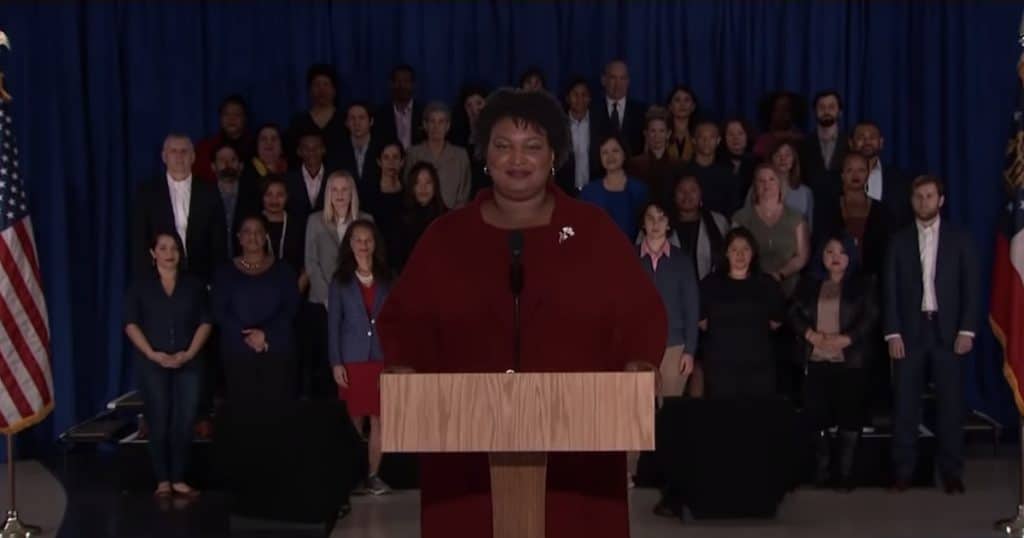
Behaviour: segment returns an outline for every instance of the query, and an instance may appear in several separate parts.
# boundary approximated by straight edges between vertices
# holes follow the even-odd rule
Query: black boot
[[[815,463],[816,461],[814,482],[817,487],[821,488],[828,487],[831,471],[831,451],[829,434],[827,430],[820,430],[815,435]]]
[[[839,435],[840,441],[840,451],[839,455],[840,477],[839,488],[844,491],[849,492],[855,489],[856,484],[853,472],[856,454],[856,450],[860,435],[860,431],[841,431]]]

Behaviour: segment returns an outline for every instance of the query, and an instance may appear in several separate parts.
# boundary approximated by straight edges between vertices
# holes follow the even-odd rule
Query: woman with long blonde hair
[[[324,193],[324,209],[311,214],[307,220],[305,240],[305,268],[309,278],[309,294],[303,310],[301,326],[304,330],[299,342],[302,368],[300,375],[301,391],[312,399],[334,399],[337,391],[327,360],[326,338],[327,332],[327,307],[329,284],[337,270],[341,241],[352,222],[361,219],[372,220],[371,215],[361,212],[359,198],[354,177],[349,171],[339,170],[327,175]]]

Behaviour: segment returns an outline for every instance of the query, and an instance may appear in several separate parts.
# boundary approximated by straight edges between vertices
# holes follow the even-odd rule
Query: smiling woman
[[[507,276],[511,258],[507,241],[513,231],[522,233],[522,262],[525,276],[521,294],[523,354],[517,371],[534,372],[620,371],[642,366],[652,370],[664,355],[667,323],[659,295],[636,261],[636,251],[601,209],[571,199],[552,184],[553,170],[568,156],[569,138],[567,121],[558,103],[543,93],[503,90],[491,96],[477,120],[476,145],[495,186],[481,192],[473,203],[438,219],[421,238],[377,321],[386,363],[423,372],[504,372],[515,365],[513,298]],[[547,536],[627,537],[629,533],[625,462],[623,455],[559,453],[549,455],[545,522]],[[458,536],[488,537],[492,535],[490,485],[487,454],[422,455],[421,467],[422,537],[431,538]]]

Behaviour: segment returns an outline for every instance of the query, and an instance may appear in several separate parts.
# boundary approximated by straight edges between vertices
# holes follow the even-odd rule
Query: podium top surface
[[[653,372],[585,372],[581,373],[475,373],[453,374],[385,374],[381,376],[381,419],[384,451],[424,453],[453,452],[609,452],[654,450],[655,381]]]

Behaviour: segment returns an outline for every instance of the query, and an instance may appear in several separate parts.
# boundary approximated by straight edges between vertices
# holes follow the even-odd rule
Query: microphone
[[[520,370],[521,360],[521,331],[520,308],[520,297],[524,283],[523,267],[521,260],[524,244],[523,232],[516,230],[509,232],[508,243],[511,255],[509,279],[510,290],[513,296],[514,353],[514,367],[505,373],[513,373]]]
[[[524,239],[521,231],[511,231],[508,237],[508,243],[512,259],[510,267],[510,275],[509,279],[510,285],[510,290],[515,297],[520,296],[523,286],[523,270],[521,261]]]

